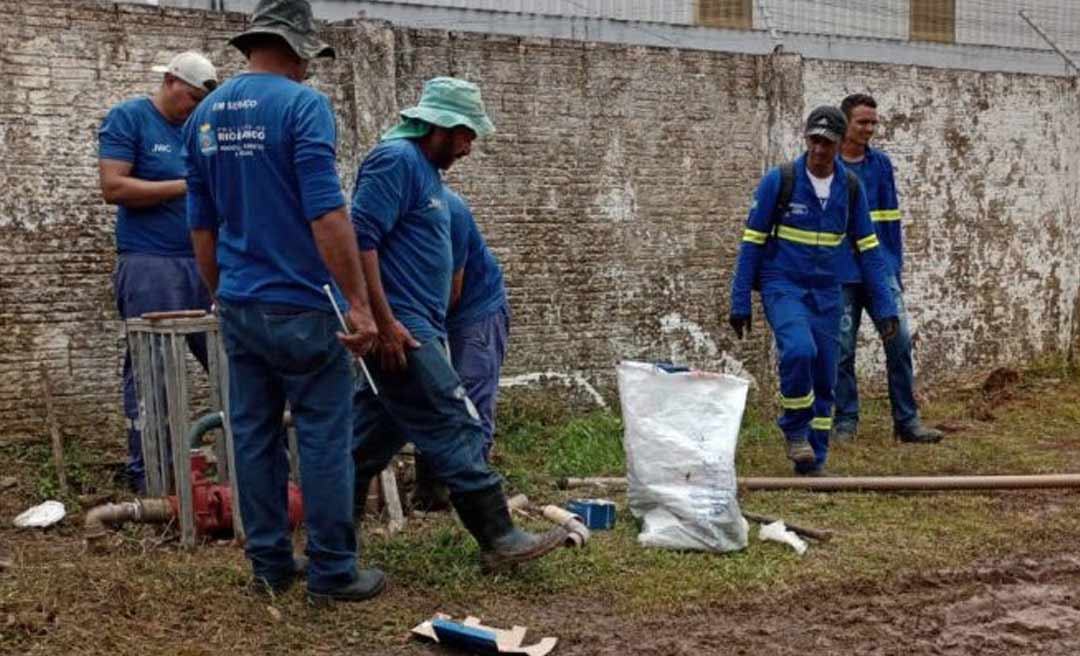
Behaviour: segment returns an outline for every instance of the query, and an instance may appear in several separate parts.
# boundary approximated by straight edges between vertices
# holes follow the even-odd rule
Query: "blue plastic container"
[[[616,507],[614,502],[604,499],[574,499],[567,503],[567,510],[583,518],[586,527],[591,530],[608,530],[614,527],[616,516]]]

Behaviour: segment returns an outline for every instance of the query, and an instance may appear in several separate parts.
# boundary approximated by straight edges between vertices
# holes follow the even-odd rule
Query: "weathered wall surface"
[[[796,56],[761,57],[394,29],[367,21],[325,29],[340,53],[337,62],[318,65],[313,83],[331,96],[338,114],[342,181],[350,187],[357,162],[401,107],[414,103],[424,78],[454,74],[480,82],[498,132],[450,172],[449,180],[470,199],[490,242],[504,264],[515,315],[508,375],[549,371],[608,384],[613,364],[623,358],[672,358],[705,367],[747,371],[764,382],[771,378],[770,339],[758,314],[753,339],[735,345],[724,323],[731,272],[748,200],[762,169],[798,148],[798,128],[806,107],[864,87],[879,95],[886,119],[884,144],[897,160],[909,236],[909,302],[919,339],[918,362],[924,379],[1071,348],[1078,272],[1068,256],[1076,245],[1077,170],[1067,155],[1080,149],[1075,85],[1061,79],[802,61]],[[112,303],[113,212],[99,200],[96,166],[96,128],[111,104],[157,86],[150,67],[189,47],[209,52],[225,74],[236,71],[241,59],[223,43],[243,27],[243,17],[81,1],[0,0],[7,19],[0,33],[0,417],[0,439],[42,434],[40,366],[50,368],[65,434],[89,437],[118,434],[123,333]],[[872,368],[873,348],[862,358]]]
[[[896,168],[906,240],[905,297],[915,336],[916,368],[929,377],[1023,360],[1044,352],[1068,352],[1074,331],[1073,313],[1080,277],[1076,248],[1080,234],[1080,167],[1075,156],[1080,145],[1080,109],[1076,82],[1070,79],[808,61],[804,75],[806,104],[840,101],[846,94],[867,89],[878,100],[882,123],[880,144],[892,157]],[[884,366],[880,347],[861,351],[874,371]],[[863,326],[864,344],[871,338],[870,328]]]

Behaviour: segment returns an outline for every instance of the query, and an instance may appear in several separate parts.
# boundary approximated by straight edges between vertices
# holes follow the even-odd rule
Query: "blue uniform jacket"
[[[900,278],[903,261],[903,240],[901,222],[901,216],[892,162],[885,153],[871,148],[867,148],[865,158],[859,163],[843,163],[846,167],[858,176],[866,194],[871,218],[880,242],[889,272]],[[842,278],[843,283],[860,283],[862,278],[855,256],[855,251],[851,249]]]
[[[751,316],[751,289],[758,283],[763,294],[775,291],[812,295],[820,310],[840,301],[840,276],[847,252],[854,248],[858,253],[857,261],[863,277],[869,287],[876,316],[884,318],[898,316],[887,282],[887,266],[869,214],[865,193],[860,190],[856,207],[849,222],[847,176],[842,162],[837,158],[827,206],[822,209],[806,171],[806,154],[796,159],[794,187],[789,208],[782,215],[776,210],[781,180],[779,167],[772,168],[759,183],[742,238],[732,289],[731,312],[732,316]]]

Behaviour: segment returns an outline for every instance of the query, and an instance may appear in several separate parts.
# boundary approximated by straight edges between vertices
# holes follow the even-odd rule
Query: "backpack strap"
[[[792,199],[795,182],[795,165],[794,161],[786,161],[779,166],[780,178],[780,186],[778,191],[776,207],[775,207],[771,222],[771,234],[775,237],[780,218],[788,210]]]
[[[858,195],[861,183],[857,175],[849,169],[845,168],[846,173],[849,199],[848,210],[848,223],[850,227],[858,199]]]
[[[795,163],[792,161],[788,161],[781,164],[779,168],[780,169],[781,181],[777,199],[776,213],[781,214],[788,210],[792,199],[795,180]]]

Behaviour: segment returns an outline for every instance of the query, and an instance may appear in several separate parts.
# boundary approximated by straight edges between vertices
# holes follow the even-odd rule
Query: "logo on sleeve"
[[[208,123],[204,123],[199,128],[199,133],[198,137],[201,153],[205,156],[212,156],[217,152],[218,148],[217,140],[212,126]]]

